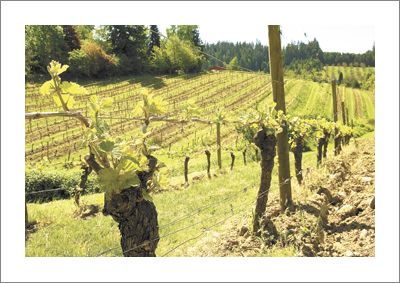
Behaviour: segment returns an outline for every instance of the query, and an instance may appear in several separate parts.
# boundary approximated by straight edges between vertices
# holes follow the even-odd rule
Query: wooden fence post
[[[346,116],[345,105],[344,101],[341,101],[341,105],[342,115],[343,125],[346,125]]]
[[[276,104],[275,108],[286,113],[285,104],[283,70],[280,33],[280,26],[276,25],[268,25],[269,43],[269,52],[270,68],[272,84],[273,99]],[[287,124],[284,122],[283,131],[277,135],[277,147],[279,167],[278,168],[280,195],[280,199],[281,211],[284,211],[288,207],[292,206],[291,182],[290,173],[289,153],[288,134]]]

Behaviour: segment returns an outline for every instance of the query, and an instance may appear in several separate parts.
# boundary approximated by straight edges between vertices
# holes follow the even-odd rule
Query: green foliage
[[[162,73],[168,71],[169,73],[173,73],[177,71],[182,71],[188,73],[198,70],[201,57],[198,52],[193,48],[189,42],[182,40],[176,35],[170,35],[166,40],[162,42],[160,48],[154,46],[153,53],[152,65],[155,72]]]
[[[107,40],[111,41],[112,50],[120,59],[122,68],[121,69],[122,74],[137,73],[144,72],[148,62],[147,52],[148,48],[148,32],[147,27],[140,25],[113,25],[111,26],[106,26],[107,34],[106,32]]]
[[[75,50],[69,53],[69,63],[71,66],[71,70],[74,75],[78,77],[98,77],[98,78],[111,76],[116,73],[118,66],[119,62],[115,56],[108,55],[101,47],[101,46],[94,42],[85,42],[79,50]]]
[[[151,56],[153,51],[153,48],[156,47],[160,47],[160,36],[159,31],[157,25],[150,25],[150,39],[148,51],[147,53]]]
[[[78,37],[77,33],[74,26],[70,25],[64,25],[62,26],[64,34],[65,49],[69,52],[73,50],[81,48],[80,47],[80,41]]]
[[[252,109],[240,117],[240,122],[236,127],[237,132],[243,135],[244,139],[249,143],[253,143],[254,135],[261,129],[266,130],[267,135],[274,135],[278,134],[282,132],[282,127],[286,118],[283,112],[275,110],[275,102],[268,106],[264,103],[256,105],[258,106]]]
[[[198,25],[172,25],[167,29],[167,33],[168,37],[172,36],[176,36],[181,40],[189,43],[194,47],[201,49],[203,48],[202,42],[200,38]]]
[[[140,115],[145,118],[145,121],[149,122],[149,118],[156,115],[165,113],[166,107],[166,103],[159,97],[155,97],[146,89],[142,91],[142,100],[138,103],[133,111],[134,114],[139,115]]]
[[[189,120],[194,117],[200,114],[201,114],[201,112],[199,108],[196,105],[194,101],[195,100],[187,100],[181,104],[179,113],[180,118],[184,119]]]
[[[149,135],[144,135],[135,140],[128,142],[118,138],[113,138],[110,134],[108,125],[99,115],[101,111],[111,106],[112,102],[110,98],[101,100],[96,96],[91,96],[89,103],[90,108],[88,113],[91,120],[91,125],[85,128],[84,135],[84,144],[89,147],[90,153],[94,156],[96,161],[103,168],[98,173],[99,183],[102,190],[106,192],[106,197],[110,198],[111,194],[118,192],[123,189],[139,185],[138,171],[147,171],[147,157],[150,153],[151,149],[146,147],[146,139]],[[59,75],[68,69],[68,65],[63,65],[53,60],[48,67],[48,71],[52,78],[52,80],[46,82],[41,86],[40,91],[43,95],[49,95],[55,93],[53,97],[56,103],[62,106],[66,112],[73,106],[73,95],[87,94],[86,89],[75,83],[67,82],[61,82]],[[143,97],[143,104],[141,108],[146,119],[155,114],[161,113],[163,108],[161,100],[146,94]]]
[[[305,121],[305,120],[298,117],[287,117],[288,130],[289,142],[291,149],[294,149],[296,146],[296,140],[301,139],[299,140],[305,141],[307,137],[311,134],[311,125]]]
[[[269,60],[268,47],[263,45],[258,41],[254,45],[254,43],[239,42],[235,43],[221,41],[216,43],[208,44],[210,43],[205,44],[203,48],[204,52],[213,56],[227,63],[231,61],[235,57],[237,57],[238,65],[244,68],[249,69],[254,71],[258,71],[269,72]],[[207,56],[207,60],[203,64],[203,69],[207,69],[214,66],[223,66],[223,64],[219,61],[214,58]]]
[[[77,186],[79,186],[82,170],[77,169],[61,170],[60,169],[54,170],[46,168],[46,170],[38,168],[27,168],[25,172],[25,182],[26,202],[46,202],[58,199],[63,199],[70,198]],[[98,193],[100,191],[96,176],[92,175],[89,175],[86,186],[85,194]],[[32,192],[37,192],[45,190],[45,192],[34,193]],[[60,189],[62,190],[55,190]]]
[[[230,62],[227,66],[227,69],[232,70],[239,70],[240,65],[239,67],[239,65],[237,56],[235,56]]]
[[[295,75],[299,75],[304,78],[309,78],[313,79],[323,68],[322,62],[317,59],[303,59],[305,60],[294,59],[287,68],[288,70],[292,70],[295,74]]]
[[[324,137],[327,134],[333,134],[337,123],[329,121],[324,118],[319,118],[317,119],[306,119],[305,122],[306,123],[311,126],[311,132],[312,130],[313,134],[317,140]]]
[[[67,50],[65,50],[64,34],[61,26],[49,25],[25,25],[25,65],[26,75],[41,73],[42,74],[46,73],[46,67],[52,59],[60,61],[66,61],[67,55]]]
[[[52,79],[43,83],[39,90],[40,94],[45,95],[52,95],[53,99],[57,106],[62,107],[66,111],[73,107],[75,101],[72,95],[80,95],[87,94],[87,90],[83,87],[75,83],[69,82],[61,82],[59,75],[63,73],[68,69],[69,65],[62,65],[58,62],[52,60],[47,68],[50,75],[51,75]]]
[[[93,25],[75,25],[77,26],[73,26],[77,34],[78,38],[81,42],[84,41],[88,41],[93,40],[93,35],[95,26]]]

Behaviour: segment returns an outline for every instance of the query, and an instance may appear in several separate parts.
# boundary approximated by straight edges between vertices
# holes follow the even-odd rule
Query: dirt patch
[[[91,205],[83,204],[76,209],[73,214],[73,217],[77,218],[84,219],[84,220],[89,218],[94,217],[99,213],[99,206],[97,205],[89,204]]]
[[[264,231],[260,237],[254,237],[251,232],[251,228],[242,222],[232,223],[227,231],[215,237],[212,250],[207,252],[220,256],[244,256],[267,255],[271,249],[281,249],[287,247],[294,247],[298,256],[375,256],[375,199],[374,195],[375,165],[374,140],[360,140],[344,148],[342,154],[325,162],[322,168],[313,171],[306,175],[304,186],[296,188],[294,196],[295,206],[293,211],[280,214],[279,198],[273,196],[267,205],[267,212],[262,224]]]

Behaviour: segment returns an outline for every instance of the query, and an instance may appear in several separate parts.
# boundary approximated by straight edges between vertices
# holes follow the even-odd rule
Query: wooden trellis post
[[[342,118],[343,124],[344,125],[346,125],[346,116],[345,105],[344,101],[341,101]]]
[[[276,25],[268,25],[269,41],[269,50],[270,68],[272,84],[273,99],[276,104],[275,108],[278,112],[280,110],[286,113],[285,104],[283,70],[280,31],[280,26]],[[290,173],[289,153],[288,134],[286,122],[283,127],[283,131],[277,135],[277,142],[278,160],[279,166],[278,170],[280,190],[280,200],[281,210],[283,211],[288,207],[292,206],[291,184]]]
[[[337,122],[338,120],[337,110],[337,106],[336,87],[336,81],[334,78],[331,83],[332,83],[332,89],[333,107],[333,114],[334,122]],[[334,151],[335,155],[338,155],[340,151],[340,141],[338,137],[337,138],[338,132],[338,131],[335,127],[335,132],[334,145],[335,149]]]

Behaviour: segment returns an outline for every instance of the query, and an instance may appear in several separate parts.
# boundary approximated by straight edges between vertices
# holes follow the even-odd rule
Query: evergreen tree
[[[200,38],[200,34],[199,31],[198,26],[194,26],[196,27],[192,29],[192,41],[194,45],[194,46],[198,47],[202,52],[204,48],[204,47],[202,42]]]
[[[121,69],[122,73],[140,73],[144,71],[148,64],[148,55],[147,57],[148,44],[147,27],[140,25],[115,25],[113,26],[107,26],[108,34],[108,40],[111,42],[112,50],[120,59]]]
[[[160,47],[160,36],[159,31],[157,25],[150,25],[150,40],[149,44],[148,53],[150,55],[152,53],[154,45],[155,46]]]
[[[71,25],[63,25],[62,27],[63,29],[65,46],[65,50],[68,52],[69,52],[76,49],[80,49],[80,41],[77,35],[75,28]]]

